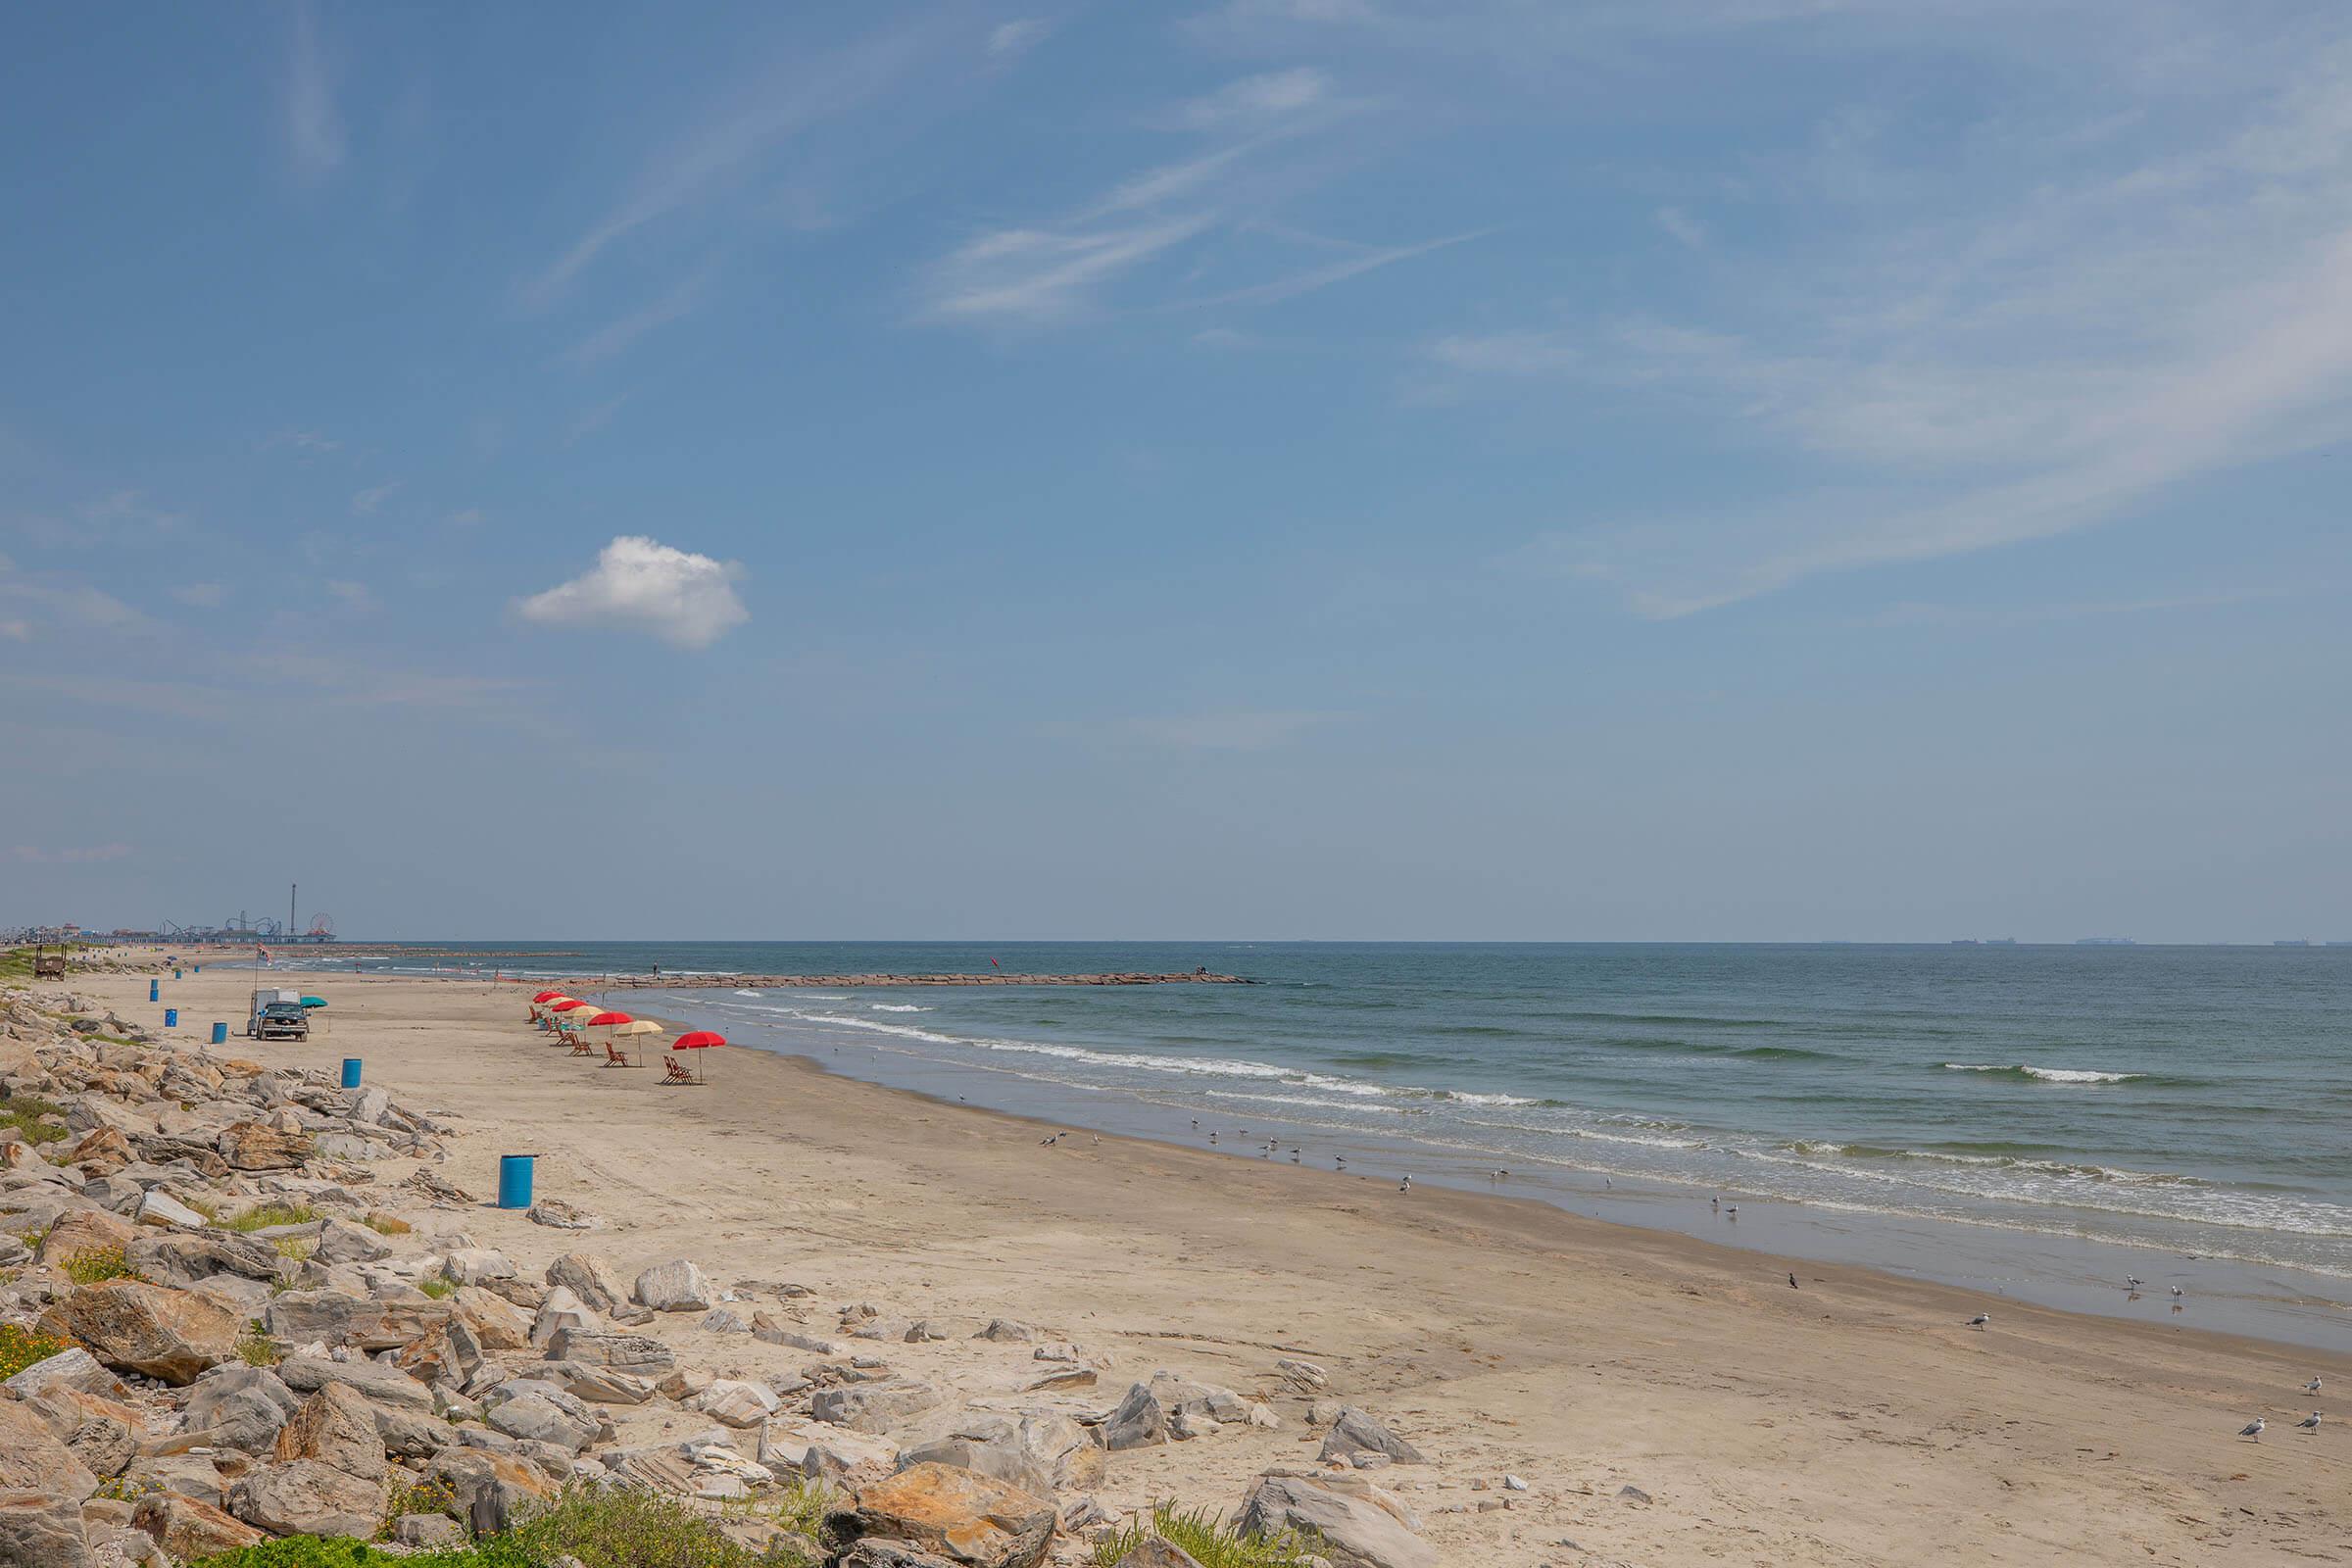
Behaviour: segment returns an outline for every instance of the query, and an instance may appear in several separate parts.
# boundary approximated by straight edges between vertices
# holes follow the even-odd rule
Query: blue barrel
[[[176,968],[173,971],[173,978],[176,980],[183,979],[182,971]]]
[[[151,978],[149,1002],[154,1003],[160,1001],[160,981]]]
[[[356,1089],[361,1086],[363,1062],[362,1058],[343,1058],[341,1068],[341,1086],[346,1089]]]
[[[211,1043],[216,1045],[226,1044],[228,1027],[224,1021],[217,1021],[212,1024]]]
[[[177,1028],[178,1016],[178,1009],[174,1007],[166,1007],[165,1012],[165,1028]]]
[[[202,970],[202,964],[197,964],[193,966],[193,972],[201,974]]]
[[[526,1209],[531,1206],[535,1156],[528,1154],[501,1155],[497,1207],[512,1209]]]

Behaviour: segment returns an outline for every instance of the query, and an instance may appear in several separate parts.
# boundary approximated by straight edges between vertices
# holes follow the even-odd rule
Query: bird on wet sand
[[[2176,1285],[2170,1288],[2170,1294],[2176,1298],[2180,1298],[2183,1297],[2184,1293],[2182,1288]]]
[[[2259,1416],[2243,1428],[2238,1435],[2241,1438],[2250,1438],[2258,1443],[2268,1424],[2264,1418]]]
[[[2320,1376],[2316,1376],[2304,1386],[2307,1392],[2318,1393],[2322,1391],[2322,1380]]]
[[[1063,1134],[1058,1133],[1041,1141],[1041,1147],[1048,1146],[1052,1146],[1057,1144]]]
[[[1412,1184],[1412,1177],[1408,1172],[1400,1181],[1399,1192],[1410,1192]]]
[[[2140,1288],[2144,1282],[2140,1277],[2133,1275],[2127,1275],[2127,1288],[2133,1290]]]
[[[2297,1423],[2297,1429],[2314,1431],[2318,1430],[2322,1423],[2322,1415],[2320,1411],[2314,1410],[2303,1420]]]
[[[1788,1282],[1791,1290],[1800,1289],[1797,1278],[1791,1270],[1788,1276]]]
[[[1967,1321],[1966,1326],[1972,1327],[1982,1331],[1987,1328],[1989,1321],[1989,1313],[1980,1313]]]

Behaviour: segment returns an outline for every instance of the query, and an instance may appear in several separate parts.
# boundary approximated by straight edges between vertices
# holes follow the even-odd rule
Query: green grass
[[[417,1287],[420,1292],[430,1298],[437,1299],[446,1298],[454,1294],[458,1288],[457,1283],[444,1276],[436,1276],[420,1281]]]
[[[292,1537],[195,1560],[187,1568],[388,1568],[397,1563],[406,1568],[549,1568],[564,1556],[575,1557],[585,1568],[813,1568],[813,1560],[787,1551],[760,1554],[728,1539],[714,1519],[692,1510],[676,1499],[646,1494],[570,1487],[550,1504],[528,1510],[509,1534],[464,1547],[399,1556],[355,1540]]]
[[[74,1348],[74,1342],[68,1339],[27,1330],[15,1325],[0,1324],[0,1381],[12,1377],[29,1366]]]
[[[1097,1542],[1092,1560],[1097,1568],[1114,1568],[1120,1559],[1155,1536],[1179,1546],[1206,1568],[1306,1568],[1312,1546],[1304,1539],[1290,1531],[1273,1538],[1243,1535],[1206,1510],[1180,1511],[1172,1501],[1156,1502],[1148,1521],[1138,1515],[1123,1529]]]
[[[274,1341],[266,1331],[262,1320],[255,1319],[250,1321],[235,1345],[236,1353],[246,1364],[259,1367],[270,1367],[279,1364],[283,1357]]]
[[[274,1226],[311,1223],[322,1216],[309,1204],[296,1203],[267,1202],[219,1222],[226,1229],[240,1233],[247,1233]]]
[[[61,1107],[47,1101],[32,1097],[0,1098],[0,1129],[14,1129],[27,1142],[36,1146],[64,1139],[69,1135],[66,1128],[45,1123],[40,1117],[61,1113]]]
[[[62,1270],[75,1286],[86,1286],[114,1279],[141,1280],[142,1276],[128,1264],[122,1247],[103,1247],[77,1250],[63,1260]]]

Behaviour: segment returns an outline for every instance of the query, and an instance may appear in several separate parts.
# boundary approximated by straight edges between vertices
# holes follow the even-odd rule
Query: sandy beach
[[[2352,1362],[2287,1347],[2036,1309],[1860,1270],[1801,1264],[1794,1291],[1777,1260],[1498,1197],[1422,1189],[1080,1132],[1044,1147],[1050,1127],[831,1076],[808,1062],[742,1049],[708,1054],[709,1088],[674,1089],[550,1049],[523,1020],[525,991],[453,981],[335,975],[304,980],[330,998],[327,1028],[304,1045],[232,1040],[227,1053],[276,1065],[364,1057],[368,1081],[450,1121],[461,1134],[439,1175],[486,1200],[501,1153],[537,1153],[538,1190],[602,1217],[586,1239],[486,1205],[439,1217],[532,1267],[585,1243],[629,1270],[668,1256],[695,1257],[716,1280],[800,1283],[810,1333],[829,1332],[843,1303],[971,1325],[1010,1316],[1068,1337],[1102,1361],[1102,1397],[1163,1366],[1271,1400],[1284,1424],[1113,1455],[1098,1496],[1115,1512],[1161,1498],[1230,1510],[1258,1471],[1312,1458],[1300,1396],[1276,1375],[1278,1355],[1319,1362],[1338,1396],[1375,1411],[1434,1461],[1382,1477],[1421,1514],[1447,1563],[2209,1563],[2352,1560],[2352,1422],[2295,1433],[2311,1376],[2352,1389]],[[894,1363],[969,1392],[1011,1391],[1030,1363],[966,1333],[892,1350]],[[187,1041],[242,1013],[251,974],[223,968],[166,984]],[[789,1348],[687,1332],[712,1371],[776,1372],[807,1358]],[[144,977],[89,976],[75,988],[153,1022]],[[2259,1445],[2233,1437],[2256,1414],[2272,1423]],[[1989,1306],[1988,1331],[1962,1326]]]

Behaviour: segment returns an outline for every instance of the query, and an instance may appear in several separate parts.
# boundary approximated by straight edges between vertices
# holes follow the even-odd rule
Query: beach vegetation
[[[68,1128],[45,1118],[62,1116],[62,1108],[50,1102],[36,1097],[0,1097],[0,1130],[13,1130],[26,1142],[36,1146],[60,1140],[68,1136]]]
[[[270,1367],[278,1364],[284,1358],[276,1343],[267,1332],[261,1319],[252,1319],[235,1343],[236,1353],[244,1363],[258,1367]]]
[[[1224,1522],[1222,1516],[1205,1509],[1182,1510],[1172,1501],[1155,1502],[1148,1519],[1138,1514],[1123,1528],[1097,1540],[1092,1560],[1097,1568],[1114,1568],[1121,1559],[1155,1537],[1181,1548],[1205,1568],[1309,1568],[1313,1544],[1290,1530],[1271,1537],[1244,1533]]]
[[[74,1342],[66,1338],[30,1330],[12,1324],[0,1324],[0,1382],[13,1376],[28,1367],[74,1348]]]
[[[62,1270],[75,1286],[87,1286],[114,1279],[139,1280],[144,1277],[128,1264],[122,1247],[116,1246],[87,1249],[74,1252],[62,1261]]]
[[[417,1289],[427,1297],[437,1299],[446,1298],[454,1294],[458,1287],[455,1282],[444,1276],[437,1275],[418,1282]]]
[[[306,1203],[270,1201],[255,1205],[220,1222],[224,1228],[235,1232],[246,1233],[282,1225],[307,1224],[322,1218],[317,1209]]]
[[[381,1235],[392,1236],[410,1234],[413,1228],[408,1222],[396,1216],[378,1211],[371,1211],[363,1217],[362,1223]]]
[[[759,1552],[728,1536],[717,1519],[666,1496],[574,1486],[545,1505],[527,1509],[509,1533],[446,1550],[396,1553],[350,1538],[290,1537],[198,1559],[188,1568],[390,1568],[395,1562],[406,1568],[552,1568],[567,1556],[586,1568],[811,1568],[816,1559],[787,1543]],[[428,1507],[420,1489],[408,1489],[404,1512],[446,1511]]]
[[[310,1238],[276,1238],[271,1245],[278,1255],[298,1263],[307,1261],[316,1250],[317,1243]]]

